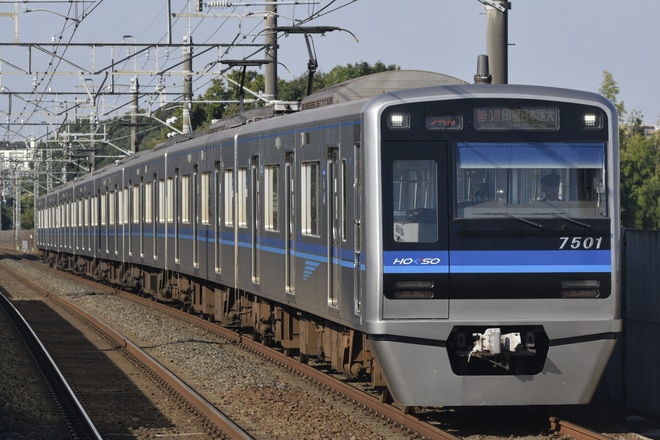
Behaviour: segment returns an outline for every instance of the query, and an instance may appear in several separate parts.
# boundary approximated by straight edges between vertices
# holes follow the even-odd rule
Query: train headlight
[[[408,129],[410,126],[410,116],[408,113],[400,112],[393,112],[388,114],[387,120],[387,124],[389,129]]]
[[[583,128],[602,128],[602,115],[598,113],[594,112],[587,112],[583,114],[582,123]]]

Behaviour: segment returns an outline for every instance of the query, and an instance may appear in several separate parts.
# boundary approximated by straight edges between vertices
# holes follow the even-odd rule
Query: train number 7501
[[[572,237],[565,236],[560,238],[560,244],[559,249],[600,249],[602,242],[602,237],[578,237],[580,236]]]

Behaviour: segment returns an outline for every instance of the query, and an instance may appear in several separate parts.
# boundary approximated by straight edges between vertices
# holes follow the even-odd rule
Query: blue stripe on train
[[[384,273],[459,273],[466,274],[475,273],[564,273],[595,272],[604,273],[611,272],[611,252],[607,250],[502,250],[496,251],[483,250],[479,251],[410,251],[406,252],[392,251],[384,252]]]

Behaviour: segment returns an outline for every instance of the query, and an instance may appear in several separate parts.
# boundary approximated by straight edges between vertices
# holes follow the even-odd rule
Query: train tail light
[[[562,280],[561,285],[561,298],[598,298],[600,294],[599,288],[601,283],[597,280]]]
[[[408,280],[404,281],[397,281],[394,285],[394,291],[392,297],[394,299],[432,299],[434,295],[433,289],[434,285],[434,281],[424,280]]]

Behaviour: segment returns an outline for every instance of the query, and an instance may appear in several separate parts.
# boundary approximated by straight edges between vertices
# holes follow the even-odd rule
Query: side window
[[[100,201],[101,213],[100,217],[101,223],[101,225],[104,226],[106,225],[106,219],[107,213],[106,209],[107,197],[106,193],[102,194],[101,195]]]
[[[124,202],[124,190],[119,188],[117,192],[118,196],[118,224],[121,224],[120,225],[124,223],[124,217],[126,212]]]
[[[190,204],[191,200],[190,195],[190,175],[183,175],[181,178],[181,223],[190,223]]]
[[[164,223],[166,218],[166,205],[165,200],[166,202],[165,182],[162,178],[158,183],[158,223]]]
[[[201,222],[206,225],[210,224],[211,212],[211,193],[210,189],[211,179],[211,174],[208,172],[203,172],[201,175],[201,194],[200,198],[201,208]]]
[[[264,174],[264,189],[265,225],[265,229],[271,231],[279,231],[279,165],[271,165],[265,167]]]
[[[174,183],[173,178],[169,177],[167,180],[166,205],[167,203],[166,217],[168,223],[174,223],[174,202],[175,204],[174,195]]]
[[[247,168],[239,168],[238,173],[238,179],[236,191],[237,202],[238,218],[238,226],[242,228],[247,228],[247,201],[248,193],[247,186],[248,182],[247,181],[248,172]]]
[[[302,162],[301,197],[301,227],[303,235],[316,236],[320,236],[320,220],[321,184],[320,161]]]
[[[109,224],[111,226],[115,225],[115,203],[116,193],[113,191],[109,193],[109,200],[108,198],[109,204],[108,203]]]
[[[150,224],[152,223],[153,209],[153,198],[152,200],[153,194],[152,182],[146,182],[144,185],[144,210],[145,208],[144,217],[144,222]]]
[[[233,169],[226,169],[224,172],[224,193],[227,195],[224,199],[225,226],[232,227],[234,224],[234,198],[229,195],[234,194],[233,189]]]
[[[134,224],[140,224],[140,212],[141,208],[140,191],[140,186],[136,184],[133,187],[132,201],[133,203],[132,215],[133,215],[132,219]]]

